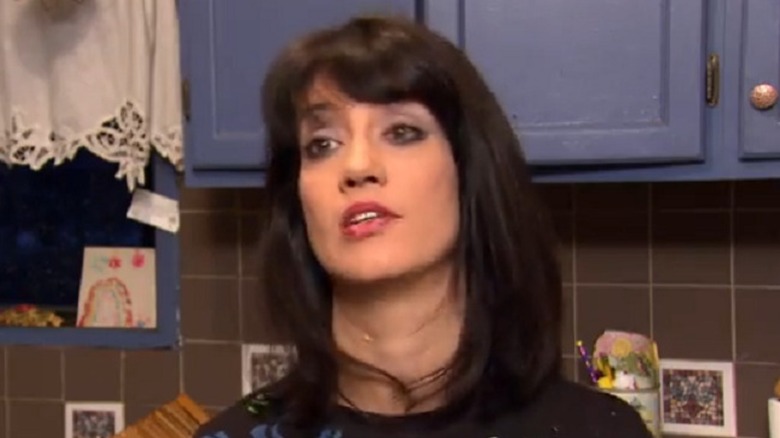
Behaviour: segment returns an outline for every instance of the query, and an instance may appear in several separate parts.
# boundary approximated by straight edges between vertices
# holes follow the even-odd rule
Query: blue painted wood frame
[[[67,327],[57,328],[34,328],[8,327],[0,328],[0,344],[11,345],[82,346],[87,346],[132,349],[168,347],[175,347],[179,345],[179,236],[157,229],[155,235],[157,287],[157,329],[116,329]],[[161,194],[175,199],[179,198],[175,171],[169,163],[155,155],[152,164],[154,191]]]

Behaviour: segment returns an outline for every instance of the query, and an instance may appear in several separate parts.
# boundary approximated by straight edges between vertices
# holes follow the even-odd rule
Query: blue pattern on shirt
[[[249,432],[249,438],[285,438],[279,431],[279,425],[275,424],[271,426],[264,424],[257,426]],[[339,430],[335,430],[328,428],[326,428],[319,433],[318,438],[342,438],[342,432]],[[245,438],[234,436],[232,437],[223,431],[213,433],[202,438]]]

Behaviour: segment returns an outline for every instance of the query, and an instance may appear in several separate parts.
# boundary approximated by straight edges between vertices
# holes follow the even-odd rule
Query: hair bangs
[[[313,87],[320,82],[357,103],[386,104],[402,102],[415,102],[425,105],[443,126],[450,126],[456,123],[454,109],[459,108],[458,94],[447,67],[427,36],[419,34],[413,26],[403,32],[389,26],[378,26],[376,21],[369,19],[352,21],[342,28],[316,34],[305,40],[288,52],[290,61],[284,74],[287,104],[292,106],[298,120],[302,109],[307,105]]]

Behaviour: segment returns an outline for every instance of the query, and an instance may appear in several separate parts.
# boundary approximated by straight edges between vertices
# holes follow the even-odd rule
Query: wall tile
[[[120,379],[120,354],[119,350],[76,348],[68,348],[64,350],[65,388],[65,399],[69,401],[116,401],[121,399]]]
[[[261,188],[244,188],[238,190],[239,196],[240,211],[259,211],[267,208],[268,204],[268,198],[265,190]]]
[[[614,287],[592,286],[578,286],[576,292],[576,309],[577,315],[576,336],[590,349],[600,334],[606,330],[620,330],[637,332],[650,335],[650,311],[649,286],[620,286]]]
[[[149,350],[147,351],[130,351],[126,352],[124,368],[124,390],[126,403],[136,405],[153,405],[158,406],[170,402],[180,393],[180,364],[178,351],[158,350]]]
[[[64,406],[63,402],[55,401],[22,401],[12,400],[8,402],[9,404],[9,438],[25,438],[62,437],[64,429]]]
[[[8,425],[6,417],[6,406],[8,402],[5,400],[0,400],[0,438],[7,438],[6,429]]]
[[[8,397],[16,398],[61,399],[63,395],[62,370],[62,350],[57,348],[14,346],[7,349],[8,373]]]
[[[612,183],[600,184],[583,184],[574,186],[575,200],[575,205],[578,212],[593,211],[646,211],[649,206],[649,185],[642,183]]]
[[[576,369],[578,364],[575,358],[571,357],[564,357],[562,360],[562,375],[567,379],[571,381],[577,381],[577,371]]]
[[[180,202],[180,209],[183,211],[231,211],[238,208],[238,194],[236,189],[197,189],[191,188],[181,185]]]
[[[7,347],[0,347],[0,395],[4,395],[7,387],[5,379],[6,367]]]
[[[190,339],[213,340],[236,340],[239,336],[240,325],[239,296],[238,279],[220,279],[182,278],[181,283],[181,329],[184,336]]]
[[[536,188],[538,191],[540,198],[550,211],[555,212],[570,212],[573,208],[573,186],[569,184],[536,184]]]
[[[183,213],[179,235],[182,256],[181,265],[181,274],[185,276],[189,275],[206,276],[211,275],[238,276],[238,215],[230,213]]]
[[[201,404],[212,406],[227,406],[236,402],[241,396],[241,349],[239,345],[217,344],[195,344],[187,343],[184,348],[183,363],[184,373],[184,383],[188,393]]]
[[[666,358],[687,359],[732,360],[731,307],[731,290],[726,287],[689,288],[656,286],[653,290],[653,315],[654,337],[658,343],[660,355]]]
[[[656,213],[653,218],[653,283],[666,283],[731,284],[730,232],[730,218],[728,213]]]
[[[242,332],[243,336],[242,340],[247,343],[266,343],[270,344],[283,342],[285,338],[279,330],[274,327],[270,320],[269,316],[271,312],[266,306],[262,295],[263,291],[259,287],[257,279],[246,278],[241,281],[242,310]]]
[[[735,184],[735,206],[738,210],[745,209],[780,209],[780,181],[776,180],[756,180],[754,181],[737,181]]]
[[[246,277],[257,277],[259,273],[260,261],[260,236],[261,214],[257,213],[245,213],[240,216],[240,240],[241,262],[241,276]]]
[[[673,210],[727,209],[731,207],[731,182],[690,182],[682,184],[677,182],[656,183],[652,187],[652,201],[653,209],[658,211]]]
[[[552,218],[554,225],[559,247],[558,254],[561,272],[561,276],[564,283],[569,283],[573,281],[573,273],[574,267],[573,262],[574,258],[573,237],[574,228],[573,219],[573,215],[569,213],[556,213]]]
[[[780,285],[780,212],[736,212],[735,217],[734,231],[735,235],[734,249],[735,255],[735,283],[741,285]]]
[[[575,228],[576,254],[577,259],[576,278],[578,283],[646,283],[649,279],[648,219],[646,213],[626,212],[587,212],[578,216]]]
[[[131,404],[125,403],[125,422],[128,426],[135,423],[148,415],[153,411],[157,409],[160,406],[148,405],[143,405]]]
[[[737,411],[737,426],[739,435],[747,437],[768,437],[768,411],[767,404],[775,383],[780,376],[780,365],[767,365],[737,364],[735,368]]]
[[[574,308],[574,294],[573,287],[564,285],[562,293],[563,308],[562,317],[561,340],[562,350],[564,354],[575,354],[575,347]]]
[[[780,363],[780,289],[754,289],[738,288],[735,293],[736,333],[736,342],[737,360],[744,361]]]

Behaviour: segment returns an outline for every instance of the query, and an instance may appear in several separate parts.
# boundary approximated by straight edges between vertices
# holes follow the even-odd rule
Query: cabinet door
[[[740,75],[740,150],[742,158],[780,158],[780,101],[770,108],[760,110],[751,103],[751,95],[756,86],[769,84],[777,93],[780,89],[780,2],[776,0],[748,0],[742,2],[742,59]]]
[[[430,1],[426,21],[433,27],[459,42],[486,77],[518,132],[529,162],[538,165],[575,165],[621,163],[652,163],[698,161],[704,157],[705,67],[705,5],[703,0],[595,0],[583,1],[561,0],[462,0],[446,2]]]
[[[265,161],[260,106],[260,86],[270,63],[285,44],[304,33],[325,26],[337,24],[358,13],[390,12],[413,16],[417,9],[415,0],[340,0],[336,1],[308,0],[262,1],[187,0],[179,3],[181,20],[183,69],[189,90],[189,115],[186,130],[186,162],[187,184],[194,186],[258,186],[262,184],[262,171]]]

